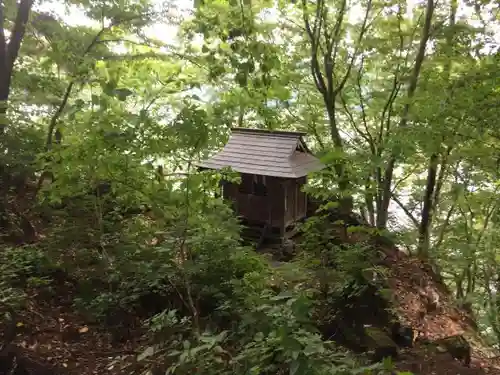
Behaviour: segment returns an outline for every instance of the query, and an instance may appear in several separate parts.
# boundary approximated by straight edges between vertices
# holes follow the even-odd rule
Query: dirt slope
[[[389,285],[393,293],[395,309],[402,322],[413,328],[418,335],[415,347],[402,355],[399,368],[419,374],[455,375],[460,374],[466,375],[481,374],[500,374],[500,360],[498,351],[486,346],[478,334],[475,322],[468,312],[456,306],[453,298],[429,265],[400,251],[394,246],[385,246],[380,247],[386,257],[383,262],[390,268]],[[418,345],[419,339],[426,339],[432,341],[455,335],[463,335],[471,345],[472,353],[472,361],[471,368],[466,368],[459,362],[453,359],[449,353],[439,353],[431,351],[423,345]]]
[[[22,355],[29,358],[47,368],[53,366],[56,374],[74,375],[93,374],[132,374],[137,366],[135,359],[137,354],[136,350],[141,344],[140,340],[141,336],[140,331],[131,335],[131,339],[123,342],[115,342],[110,331],[96,325],[91,325],[75,312],[71,305],[74,293],[70,286],[63,287],[59,285],[56,296],[39,295],[37,290],[27,290],[29,301],[24,311],[20,312],[17,317],[18,333],[14,343],[23,348]]]

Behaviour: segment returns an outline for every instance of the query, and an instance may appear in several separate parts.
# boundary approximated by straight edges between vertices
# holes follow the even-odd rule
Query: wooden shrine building
[[[284,235],[286,228],[305,217],[307,210],[307,196],[301,189],[307,182],[307,175],[311,172],[322,170],[324,166],[308,149],[303,139],[306,133],[262,130],[242,128],[232,128],[231,136],[223,149],[212,157],[198,164],[201,169],[213,169],[218,170],[229,167],[241,175],[241,181],[239,185],[226,181],[222,183],[222,198],[232,201],[235,211],[244,221],[248,225],[260,226],[265,229],[279,230],[280,236]]]

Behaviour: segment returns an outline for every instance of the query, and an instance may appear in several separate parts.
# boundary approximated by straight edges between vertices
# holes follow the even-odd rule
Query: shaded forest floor
[[[142,329],[135,328],[135,332],[130,332],[130,339],[122,342],[116,342],[113,337],[114,333],[105,326],[92,324],[86,321],[84,317],[74,311],[72,305],[75,292],[70,284],[58,285],[55,289],[51,290],[50,297],[35,289],[27,290],[28,298],[27,308],[19,313],[17,320],[17,327],[18,333],[14,343],[25,349],[24,354],[38,362],[42,360],[53,365],[55,370],[68,374],[136,374],[141,367],[137,362],[136,357],[139,349],[144,342]],[[134,330],[129,327],[123,327],[124,330]]]
[[[18,319],[18,333],[16,343],[25,348],[27,356],[44,359],[69,374],[139,374],[141,366],[136,360],[136,356],[144,345],[143,332],[140,328],[122,327],[126,330],[131,330],[129,339],[119,343],[113,339],[113,333],[105,327],[90,324],[72,308],[73,297],[75,293],[70,283],[58,283],[49,295],[36,289],[27,290],[29,303],[26,310],[20,313]],[[474,341],[474,332],[473,323],[467,315],[451,305],[444,289],[437,288],[429,272],[423,269],[420,262],[406,257],[394,263],[393,272],[390,282],[393,287],[401,316],[406,322],[419,331],[420,335],[433,339],[464,333],[472,341],[473,357],[471,368],[465,367],[448,353],[439,353],[422,344],[403,351],[395,364],[398,369],[424,375],[461,375],[500,374],[500,358],[491,358],[495,353],[482,345],[480,340]],[[439,308],[423,317],[418,313],[425,307],[424,296],[431,290],[439,294],[441,299]]]
[[[20,312],[17,321],[18,331],[15,343],[24,348],[28,357],[47,361],[68,374],[95,374],[124,375],[139,374],[146,363],[138,363],[136,358],[148,342],[138,318],[131,317],[133,323],[119,328],[126,332],[126,339],[116,339],[116,332],[109,327],[90,323],[80,314],[75,311],[74,302],[77,292],[73,284],[62,279],[57,279],[48,286],[36,287],[25,290],[28,297],[26,309]],[[465,367],[448,353],[437,352],[426,345],[417,343],[413,348],[403,350],[396,363],[396,369],[412,372],[416,375],[476,375],[485,374],[500,375],[500,358],[498,353],[484,344],[478,335],[474,320],[466,311],[456,306],[446,288],[438,279],[429,266],[398,251],[396,247],[385,244],[373,246],[384,254],[383,262],[389,269],[389,284],[393,298],[393,305],[403,323],[412,327],[423,338],[431,341],[459,334],[464,335],[472,347],[472,363],[470,368]],[[348,242],[357,242],[367,240],[358,233],[345,240]]]
[[[500,374],[500,367],[497,367],[493,360],[480,361],[474,360],[470,368],[465,367],[459,362],[453,359],[449,353],[439,353],[429,350],[424,346],[417,346],[411,350],[401,354],[401,358],[396,363],[397,369],[401,371],[409,371],[417,375],[461,375]]]

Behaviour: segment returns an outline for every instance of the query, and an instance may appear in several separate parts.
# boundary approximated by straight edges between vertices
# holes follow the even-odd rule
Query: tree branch
[[[346,73],[337,88],[336,88],[334,96],[343,89],[349,77],[356,58],[359,52],[360,44],[362,40],[367,29],[367,23],[368,19],[372,6],[372,0],[369,0],[366,9],[365,14],[359,35],[358,36],[357,43],[349,64]]]
[[[406,207],[394,193],[392,194],[392,198],[405,213],[410,219],[415,226],[416,227],[418,228],[419,224],[419,222],[414,216]]]
[[[3,2],[0,2],[0,60],[0,134],[3,134],[7,125],[6,115],[12,77],[14,64],[17,58],[26,28],[26,24],[28,21],[31,8],[33,4],[33,0],[21,0],[18,7],[16,18],[10,37],[11,38],[7,46],[4,30],[4,13]]]
[[[66,89],[60,104],[57,109],[54,113],[50,120],[49,125],[45,147],[46,151],[50,150],[52,143],[53,134],[56,127],[59,119],[66,106],[70,96],[73,88],[76,82],[76,78],[71,80]],[[134,16],[122,19],[116,19],[107,26],[103,26],[100,30],[94,37],[84,50],[81,57],[83,59],[99,42],[102,35],[113,27],[117,26],[123,23],[132,21],[141,17],[138,15],[134,15]]]
[[[367,141],[370,147],[372,155],[376,155],[376,149],[377,149],[375,141],[370,132],[368,127],[367,120],[365,104],[364,96],[363,96],[361,79],[362,75],[362,71],[364,67],[364,58],[362,58],[360,64],[358,71],[357,78],[357,90],[359,98],[361,110],[362,120],[365,131]]]
[[[340,38],[340,34],[345,14],[347,2],[346,0],[343,0],[339,11],[337,17],[336,22],[334,28],[333,35],[328,36],[327,32],[326,27],[324,33],[326,38],[329,38],[326,52],[324,58],[325,69],[328,85],[328,91],[330,95],[334,98],[335,97],[334,82],[334,68],[336,64],[337,55],[338,51],[338,45]]]
[[[373,146],[373,145],[368,134],[365,133],[357,124],[351,111],[348,107],[347,102],[344,97],[344,95],[340,94],[339,97],[344,110],[348,118],[351,125],[355,130],[358,134],[361,137],[365,140],[370,147],[371,150]]]
[[[316,15],[313,28],[311,28],[309,17],[308,15],[307,2],[306,0],[302,0],[303,10],[303,17],[306,30],[307,33],[311,42],[311,72],[316,86],[319,92],[325,96],[327,92],[326,84],[325,83],[318,60],[318,50],[320,42],[320,33],[322,22],[320,15],[321,15],[323,5],[324,5],[322,0],[318,0],[316,8]]]

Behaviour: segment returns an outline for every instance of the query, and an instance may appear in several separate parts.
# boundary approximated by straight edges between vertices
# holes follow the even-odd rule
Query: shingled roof
[[[302,138],[307,133],[275,131],[241,128],[232,128],[232,133],[228,142],[222,150],[210,158],[198,164],[199,167],[218,170],[224,168],[230,167],[237,172],[244,173],[287,178],[298,178],[306,175],[311,172],[321,170],[326,166],[309,152]]]

